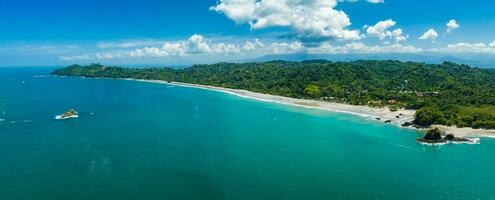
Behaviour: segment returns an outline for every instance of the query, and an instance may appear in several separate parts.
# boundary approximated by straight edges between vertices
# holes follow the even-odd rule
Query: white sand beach
[[[380,108],[376,108],[365,106],[359,106],[346,104],[312,100],[299,99],[279,96],[259,93],[249,91],[202,85],[177,82],[169,82],[157,80],[125,79],[128,80],[173,85],[184,87],[191,87],[223,92],[245,98],[255,99],[260,101],[271,102],[294,106],[324,110],[334,112],[347,113],[383,122],[388,121],[392,124],[399,126],[406,122],[412,122],[414,119],[415,110],[407,110],[403,109],[393,112],[388,107]],[[448,133],[452,133],[458,137],[495,137],[495,130],[490,130],[466,128],[451,127],[435,125],[434,127],[436,127]],[[424,129],[420,129],[412,128],[419,131],[424,131]]]
[[[455,136],[460,137],[488,137],[492,138],[495,137],[495,130],[476,129],[470,128],[463,128],[451,127],[440,125],[434,125],[433,127],[439,128],[439,129],[444,131],[448,133],[453,133]]]

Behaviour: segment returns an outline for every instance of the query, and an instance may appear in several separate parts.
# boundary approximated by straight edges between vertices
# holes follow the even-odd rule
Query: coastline
[[[314,100],[300,99],[273,95],[253,92],[245,90],[234,89],[203,85],[178,82],[170,82],[158,80],[132,79],[127,78],[122,80],[172,85],[183,87],[189,87],[202,89],[226,93],[244,98],[252,99],[260,101],[276,103],[285,105],[301,107],[328,111],[332,112],[345,113],[359,116],[365,118],[383,122],[390,121],[389,123],[397,126],[401,128],[405,128],[415,130],[419,132],[427,130],[422,128],[408,127],[402,127],[401,125],[406,122],[410,122],[414,120],[415,110],[411,110],[401,109],[394,112],[390,111],[388,107],[380,108],[376,108],[365,106],[361,106]],[[461,128],[438,125],[432,127],[436,127],[444,131],[449,134],[453,134],[458,137],[484,137],[495,138],[495,130],[491,130],[467,128]]]

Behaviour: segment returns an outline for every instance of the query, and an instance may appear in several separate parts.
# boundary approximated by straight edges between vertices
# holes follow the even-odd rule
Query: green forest
[[[86,66],[74,65],[53,71],[53,75],[111,78],[124,78],[147,79],[191,83],[237,89],[242,89],[262,93],[305,99],[310,99],[376,107],[389,106],[391,110],[402,108],[417,109],[414,124],[426,127],[435,124],[464,127],[495,129],[495,70],[476,68],[465,65],[446,62],[439,64],[432,64],[386,60],[382,61],[374,60],[362,60],[347,62],[335,62],[324,60],[310,60],[300,62],[278,61],[243,63],[221,63],[205,65],[196,65],[186,68],[133,68],[111,67],[98,64],[93,64]]]

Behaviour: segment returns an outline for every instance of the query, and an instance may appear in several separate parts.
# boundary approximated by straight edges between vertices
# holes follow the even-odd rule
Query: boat
[[[64,114],[57,115],[56,114],[55,119],[59,120],[63,120],[67,119],[76,118],[78,117],[78,112],[74,109],[69,109],[69,110],[63,113]]]

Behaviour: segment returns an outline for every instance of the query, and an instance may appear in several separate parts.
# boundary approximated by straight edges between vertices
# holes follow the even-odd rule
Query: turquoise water
[[[419,135],[415,132],[348,115],[260,102],[212,91],[130,81],[53,77],[32,77],[49,73],[51,68],[0,68],[0,120],[0,161],[0,199],[184,199],[443,199],[495,199],[495,140],[482,138],[479,145],[446,145],[439,147],[422,146],[413,141]],[[73,107],[80,111],[80,118],[66,121],[53,120],[53,116]]]

